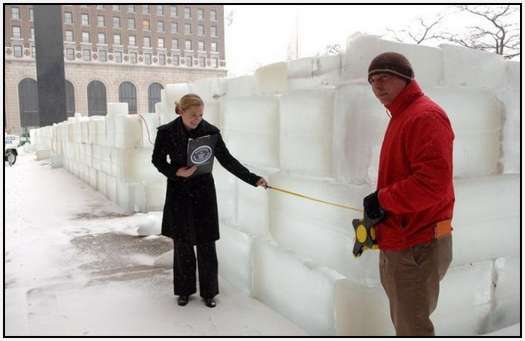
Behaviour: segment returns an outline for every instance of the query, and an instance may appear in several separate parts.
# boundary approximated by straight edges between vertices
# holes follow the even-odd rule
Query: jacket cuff
[[[388,207],[385,206],[385,201],[386,189],[384,188],[379,190],[378,189],[377,194],[378,202],[380,207],[384,209],[382,210],[388,211]]]
[[[252,175],[252,180],[251,184],[255,187],[257,187],[257,183],[262,177],[259,176],[255,174]]]

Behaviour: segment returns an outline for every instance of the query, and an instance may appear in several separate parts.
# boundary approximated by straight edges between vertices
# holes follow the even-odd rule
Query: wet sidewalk
[[[260,302],[245,295],[220,277],[220,295],[216,297],[217,307],[211,309],[205,306],[198,295],[194,295],[186,307],[178,307],[172,288],[172,269],[154,264],[158,256],[172,249],[171,239],[155,236],[143,237],[136,235],[137,223],[143,215],[127,215],[117,206],[87,184],[61,168],[52,169],[48,161],[34,161],[31,154],[20,155],[14,167],[5,167],[5,336],[35,336],[39,335],[70,336],[108,336],[161,335],[165,336],[224,335],[254,336],[259,335],[306,335],[304,331]]]

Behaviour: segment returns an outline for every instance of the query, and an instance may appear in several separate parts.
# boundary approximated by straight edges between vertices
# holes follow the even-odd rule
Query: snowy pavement
[[[207,308],[195,294],[186,307],[178,307],[172,288],[172,269],[154,265],[155,258],[172,248],[172,240],[159,236],[141,237],[137,235],[138,222],[144,218],[143,214],[127,215],[117,206],[91,187],[62,168],[52,169],[48,161],[34,161],[31,154],[21,154],[14,166],[5,168],[5,247],[4,251],[5,281],[5,336],[63,335],[72,336],[193,335],[307,335],[304,331],[260,302],[245,295],[220,277],[220,294],[217,298],[217,308]]]

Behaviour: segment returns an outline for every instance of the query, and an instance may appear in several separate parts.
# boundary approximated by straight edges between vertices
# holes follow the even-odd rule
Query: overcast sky
[[[224,5],[225,21],[226,57],[229,76],[237,76],[254,72],[257,67],[274,62],[285,61],[288,56],[288,47],[295,28],[298,27],[299,37],[299,57],[308,57],[324,51],[327,45],[337,43],[345,50],[347,38],[355,32],[384,35],[387,27],[396,29],[406,28],[410,25],[417,28],[415,19],[421,17],[430,19],[440,12],[455,13],[455,9],[445,5],[289,5],[285,6],[277,5]],[[446,24],[446,29],[457,30],[463,28],[469,22],[475,25],[479,20],[468,15],[449,14]],[[437,41],[428,45],[438,45]]]

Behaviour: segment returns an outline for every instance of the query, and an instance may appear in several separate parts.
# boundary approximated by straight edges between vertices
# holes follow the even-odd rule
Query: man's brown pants
[[[380,278],[389,300],[390,306],[390,313],[396,332],[396,336],[434,336],[434,327],[430,319],[430,314],[436,309],[439,293],[439,282],[444,276],[452,260],[452,239],[450,234],[439,239],[435,239],[428,243],[422,244],[400,251],[380,251]]]

